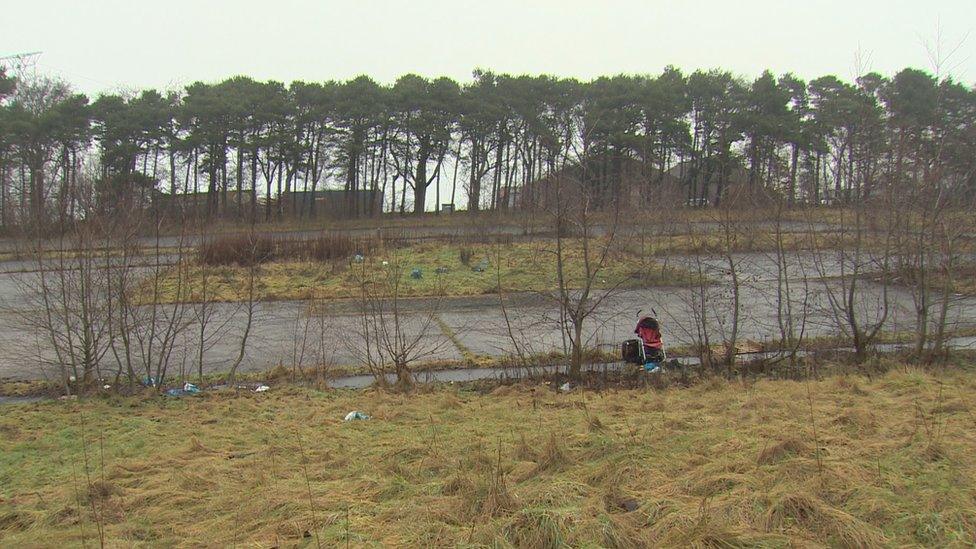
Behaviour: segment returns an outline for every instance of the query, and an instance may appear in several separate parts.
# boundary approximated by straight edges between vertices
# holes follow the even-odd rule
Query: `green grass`
[[[504,386],[486,394],[451,387],[410,395],[374,391],[324,392],[277,385],[267,394],[212,394],[192,399],[115,398],[9,406],[0,418],[0,545],[97,546],[96,523],[103,524],[107,545],[308,546],[350,546],[589,547],[792,545],[863,546],[966,546],[976,537],[976,423],[971,396],[976,387],[972,365],[934,373],[891,363],[888,373],[870,378],[842,374],[811,382],[761,381],[743,384],[714,379],[687,389],[630,390],[561,394],[543,385]],[[371,414],[370,421],[344,423],[341,418],[353,408]]]
[[[380,250],[361,264],[351,262],[325,263],[299,262],[277,262],[261,265],[257,271],[256,290],[259,299],[272,300],[299,299],[339,299],[360,297],[364,271],[367,278],[376,279],[398,264],[401,297],[472,296],[505,292],[547,291],[557,287],[557,275],[553,240],[536,240],[499,245],[465,245],[438,243],[424,243],[397,249]],[[207,296],[216,301],[236,301],[244,298],[249,272],[243,267],[208,267],[192,264],[184,267],[186,275],[182,296],[178,295],[177,268],[171,269],[161,284],[161,302],[171,302],[181,298],[188,301],[204,300],[203,279],[207,276]],[[688,284],[694,275],[677,268],[664,266],[623,249],[614,249],[605,268],[601,270],[595,285],[600,288]],[[569,241],[565,269],[566,284],[576,288],[583,284],[584,274],[581,246],[578,241]],[[473,255],[467,264],[461,263],[460,252],[462,247],[471,248]],[[144,301],[150,298],[148,285],[139,297]],[[476,272],[474,267],[487,261],[485,272]],[[411,271],[421,269],[421,279],[411,278]],[[436,273],[438,268],[447,270],[441,274]]]

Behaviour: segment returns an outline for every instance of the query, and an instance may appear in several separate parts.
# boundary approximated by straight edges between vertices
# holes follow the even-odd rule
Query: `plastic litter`
[[[489,265],[489,262],[487,258],[481,260],[478,264],[473,267],[472,270],[479,273],[486,271]]]
[[[645,365],[645,371],[648,373],[659,373],[661,370],[661,366],[653,363],[649,363]]]
[[[103,385],[103,390],[109,390],[111,387],[111,385],[105,384],[107,385]]]
[[[360,254],[356,254],[353,259],[354,262],[357,263],[362,263],[364,260],[364,256]]]
[[[559,387],[559,390],[564,393],[566,393],[570,392],[572,388],[569,382],[565,383]]]
[[[382,266],[386,267],[387,266],[389,265],[389,261],[385,260],[383,261],[382,262]]]
[[[411,278],[416,280],[417,279],[421,279],[423,275],[422,274],[422,270],[419,268],[415,268],[411,270],[410,276]]]
[[[175,388],[167,390],[166,393],[168,396],[179,397],[189,395],[193,395],[197,394],[201,392],[199,388],[196,385],[186,382],[182,388]]]
[[[368,415],[362,412],[358,411],[351,411],[345,416],[344,421],[365,420],[371,419]]]
[[[147,387],[154,387],[157,385],[156,381],[154,377],[146,377],[141,381],[142,385],[146,386]]]
[[[270,387],[266,385],[260,385],[253,391],[256,392],[264,392],[269,391]]]

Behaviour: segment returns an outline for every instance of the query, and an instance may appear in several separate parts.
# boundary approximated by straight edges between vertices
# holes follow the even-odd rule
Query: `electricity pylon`
[[[0,56],[0,66],[6,65],[6,63],[10,61],[9,66],[16,74],[21,75],[24,73],[28,66],[33,67],[36,62],[36,57],[43,53],[39,51],[35,51],[4,56]]]

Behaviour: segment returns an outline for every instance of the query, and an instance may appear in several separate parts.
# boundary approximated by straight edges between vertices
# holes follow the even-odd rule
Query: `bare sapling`
[[[816,273],[820,280],[823,299],[822,312],[832,326],[851,343],[857,363],[862,363],[880,335],[888,320],[891,306],[889,295],[895,250],[894,227],[895,219],[891,213],[880,211],[879,205],[857,202],[838,212],[840,216],[839,224],[845,231],[843,242],[839,244],[816,236],[811,239],[811,252]],[[872,207],[879,214],[872,225],[868,212]],[[811,234],[817,235],[815,222],[810,225]]]
[[[247,262],[247,277],[241,297],[245,316],[245,322],[237,348],[238,352],[227,374],[227,381],[229,385],[234,385],[237,372],[246,357],[248,343],[252,329],[256,308],[258,301],[255,290],[255,283],[260,265],[256,258],[258,252],[257,247],[257,238],[252,228],[248,235],[251,245],[250,253],[252,260]]]
[[[736,196],[727,196],[720,206],[716,209],[714,219],[718,223],[720,234],[720,251],[726,278],[726,297],[727,310],[716,317],[723,339],[721,362],[725,367],[727,375],[732,375],[736,357],[741,320],[741,298],[744,281],[739,264],[741,260],[735,255],[742,230],[738,224],[734,207],[739,201]],[[736,192],[742,187],[735,187],[729,190],[729,195]]]
[[[665,309],[671,329],[678,333],[681,338],[689,342],[697,354],[702,372],[724,370],[724,375],[731,376],[734,368],[742,318],[742,293],[747,281],[741,271],[742,258],[735,254],[742,229],[730,206],[735,201],[727,200],[722,210],[711,213],[711,221],[718,233],[713,233],[706,229],[702,231],[688,220],[686,229],[690,252],[687,262],[693,278],[689,288],[676,294],[683,306],[680,310]],[[716,254],[708,255],[708,250],[714,250]]]
[[[568,177],[557,177],[553,183],[557,188],[549,211],[555,235],[553,244],[545,252],[553,259],[556,275],[555,288],[542,294],[558,307],[561,332],[568,344],[570,359],[568,374],[572,379],[580,379],[586,345],[585,329],[598,313],[600,308],[617,295],[625,280],[611,278],[607,270],[617,251],[617,234],[619,211],[615,202],[608,219],[601,227],[597,224],[591,193],[584,183]]]
[[[169,366],[180,336],[190,324],[187,312],[187,267],[184,261],[187,247],[185,231],[181,231],[172,246],[164,246],[161,231],[164,220],[158,217],[148,221],[148,227],[143,223],[137,223],[133,229],[126,229],[127,239],[134,245],[122,245],[122,258],[112,276],[111,290],[108,294],[115,304],[111,350],[119,371],[126,370],[130,391],[137,376],[136,369],[140,370],[145,379],[162,381],[167,375]],[[168,279],[175,287],[175,297],[168,302],[163,300],[162,286]],[[152,231],[152,240],[144,247],[137,238],[145,227]]]
[[[450,339],[431,337],[438,325],[438,314],[443,296],[442,280],[435,274],[434,295],[421,300],[409,300],[405,299],[406,285],[422,283],[421,278],[411,274],[409,281],[404,261],[394,249],[387,260],[382,263],[370,259],[354,264],[359,290],[359,335],[349,342],[352,350],[381,384],[385,384],[388,375],[393,375],[397,389],[408,390],[414,385],[413,364],[423,359],[431,357],[445,347]]]
[[[776,327],[778,335],[776,350],[779,356],[775,360],[787,359],[791,367],[795,367],[797,363],[798,353],[802,346],[807,332],[807,324],[809,319],[811,294],[808,275],[799,250],[790,248],[789,235],[784,229],[785,213],[790,204],[784,200],[776,200],[773,221],[773,230],[774,248],[769,255],[776,268],[776,285],[774,298],[776,309]]]
[[[188,314],[189,329],[192,333],[192,347],[198,380],[203,383],[207,352],[227,336],[234,329],[238,313],[243,310],[246,316],[242,335],[249,320],[246,315],[254,315],[256,308],[252,298],[250,303],[247,296],[251,293],[246,282],[242,300],[231,303],[219,303],[216,284],[218,275],[208,261],[198,257],[196,263],[196,274],[190,267],[190,258],[186,260],[188,274],[186,279],[188,307],[192,308],[192,314]],[[252,264],[257,262],[255,257],[251,254],[259,237],[248,237],[247,242],[252,245],[246,247],[236,259],[238,264],[248,269]],[[205,227],[201,225],[197,227],[198,234],[205,234]],[[198,247],[198,252],[206,246],[206,242],[201,242]],[[247,338],[242,337],[240,342],[246,345]],[[248,278],[252,274],[249,269]]]
[[[113,235],[105,233],[106,228],[92,216],[88,221],[73,223],[52,239],[46,239],[38,231],[28,243],[31,268],[13,278],[27,305],[14,310],[22,324],[35,332],[38,337],[37,359],[40,364],[54,366],[65,394],[70,394],[74,383],[79,387],[93,386],[102,376],[102,360],[109,351],[111,336],[111,303],[108,297],[116,258],[105,251],[114,246]]]
[[[686,261],[686,266],[693,278],[688,288],[677,292],[677,297],[681,305],[680,309],[669,307],[663,309],[663,314],[667,317],[670,330],[677,335],[679,339],[689,343],[699,359],[699,366],[702,374],[711,369],[714,358],[710,348],[713,329],[712,306],[718,299],[715,286],[710,279],[709,267],[704,252],[707,235],[699,234],[694,224],[689,221],[686,225],[686,234],[689,244],[689,256]]]
[[[516,305],[517,299],[507,294],[506,286],[501,274],[501,263],[503,259],[501,245],[495,244],[494,256],[496,284],[499,306],[503,319],[503,336],[509,346],[506,350],[511,358],[515,361],[515,366],[523,371],[526,377],[531,376],[531,358],[535,351],[533,339],[530,332],[545,320],[533,320],[530,314],[522,310]]]
[[[294,328],[292,359],[292,377],[309,381],[305,366],[312,365],[316,383],[327,384],[331,367],[335,364],[336,356],[345,340],[339,332],[343,322],[336,321],[325,299],[311,299],[303,309],[297,310]]]

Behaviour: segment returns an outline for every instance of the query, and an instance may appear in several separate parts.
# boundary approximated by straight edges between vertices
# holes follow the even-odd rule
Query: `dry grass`
[[[264,394],[216,394],[184,399],[115,399],[8,406],[0,419],[0,546],[97,544],[95,515],[104,525],[108,545],[281,546],[357,546],[634,547],[657,546],[966,546],[976,537],[976,421],[968,404],[976,387],[976,372],[956,368],[937,375],[901,366],[880,377],[837,376],[817,382],[772,381],[703,384],[685,389],[560,394],[540,385],[510,386],[485,394],[447,388],[411,395],[378,392],[319,392],[281,385]],[[818,468],[807,390],[812,394],[823,465]],[[367,411],[373,420],[344,423],[341,418],[351,409]]]
[[[378,273],[391,267],[382,264],[400,265],[402,283],[398,289],[402,297],[451,296],[473,296],[497,293],[499,274],[508,292],[552,290],[557,280],[552,241],[543,239],[496,246],[489,244],[424,243],[399,248],[383,247],[366,256],[366,273]],[[361,296],[362,264],[346,261],[277,261],[261,264],[257,272],[256,289],[259,299],[332,299],[353,298]],[[216,301],[235,301],[241,299],[241,288],[247,287],[248,269],[237,265],[205,266],[195,263],[187,268],[188,278],[179,297],[175,267],[162,282],[161,301],[170,302],[180,298],[187,301],[203,301],[203,277],[207,276],[207,298]],[[597,287],[670,285],[685,284],[692,280],[691,274],[674,267],[663,267],[655,262],[642,258],[622,248],[612,250],[606,269],[595,283]],[[581,245],[571,242],[567,244],[566,279],[570,286],[580,286],[583,271]],[[228,242],[220,257],[236,257],[237,249]],[[469,265],[462,263],[461,250],[470,250]],[[421,279],[410,277],[414,268],[421,269]],[[472,268],[484,265],[486,269],[479,271]]]

